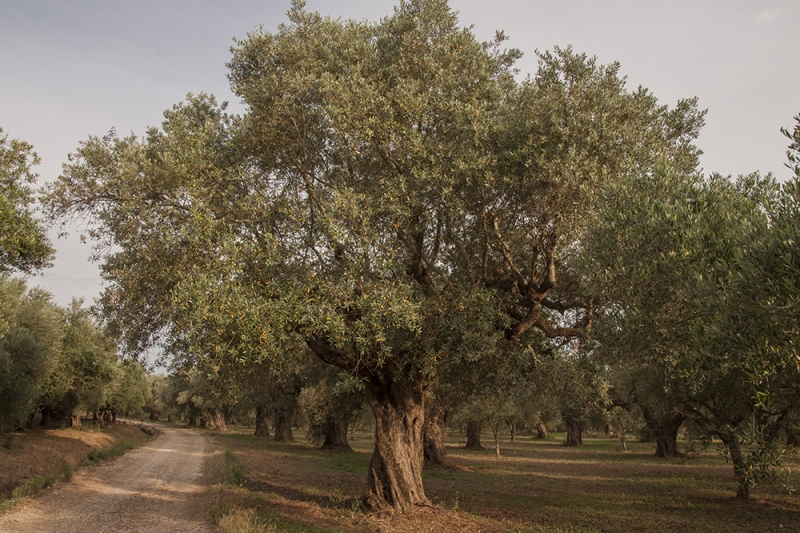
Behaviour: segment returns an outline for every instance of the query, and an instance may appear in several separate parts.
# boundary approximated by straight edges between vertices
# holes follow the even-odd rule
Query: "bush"
[[[17,499],[37,494],[40,491],[53,485],[54,479],[51,474],[44,474],[28,480],[13,490],[12,494],[12,498]]]
[[[90,465],[98,462],[115,458],[122,455],[127,451],[136,447],[136,443],[129,439],[124,439],[112,447],[104,450],[93,451],[88,454],[84,464]]]
[[[63,467],[63,474],[65,481],[69,482],[72,479],[74,471],[74,467],[72,465],[68,464],[64,464]]]

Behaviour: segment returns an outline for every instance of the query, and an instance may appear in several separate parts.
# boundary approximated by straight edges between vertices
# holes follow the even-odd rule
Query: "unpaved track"
[[[172,532],[203,533],[215,531],[209,520],[211,498],[204,479],[203,467],[211,453],[209,438],[199,432],[159,425],[163,434],[143,447],[129,452],[110,463],[78,470],[70,484],[60,484],[46,494],[16,508],[0,520],[0,532],[106,533],[115,532],[168,533]]]

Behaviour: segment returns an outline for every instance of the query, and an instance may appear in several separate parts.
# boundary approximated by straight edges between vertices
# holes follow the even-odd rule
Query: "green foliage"
[[[28,289],[24,281],[2,276],[0,280],[0,321],[5,324],[5,332],[0,338],[0,432],[3,418],[8,418],[15,424],[21,424],[34,409],[42,388],[56,364],[62,332],[61,315],[60,309],[53,303],[49,294],[38,288]]]
[[[238,486],[244,482],[246,475],[246,470],[238,461],[234,453],[227,449],[224,453],[225,473],[225,477],[228,483]]]
[[[63,476],[65,481],[70,482],[74,474],[74,468],[72,465],[64,463],[63,468]]]
[[[40,159],[27,142],[12,139],[10,142],[0,127],[0,274],[16,271],[27,273],[49,266],[55,254],[43,225],[35,216],[32,207],[35,199],[33,187],[38,176],[32,172],[32,167],[40,163]]]
[[[41,491],[52,486],[55,481],[54,477],[50,474],[43,474],[27,480],[12,491],[12,498],[17,499],[35,495]]]
[[[84,464],[89,465],[98,463],[102,461],[107,461],[123,455],[128,451],[135,448],[137,446],[136,442],[130,439],[124,439],[107,449],[93,451],[89,453],[84,461]]]

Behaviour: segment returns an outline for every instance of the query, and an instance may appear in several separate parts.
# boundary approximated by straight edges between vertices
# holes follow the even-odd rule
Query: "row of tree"
[[[749,175],[736,180],[699,175],[696,139],[705,116],[693,98],[666,107],[644,88],[628,90],[616,64],[603,65],[568,48],[539,54],[539,71],[520,81],[513,64],[521,52],[503,49],[504,35],[484,44],[459,25],[446,0],[407,0],[379,23],[344,21],[307,12],[298,0],[276,34],[258,30],[234,46],[228,79],[248,111],[233,117],[209,95],[192,96],[166,112],[163,124],[142,137],[91,137],[75,152],[43,199],[50,220],[84,219],[95,242],[106,289],[97,305],[105,324],[131,355],[157,346],[171,360],[174,400],[195,423],[203,418],[219,428],[238,406],[250,406],[263,433],[270,416],[279,438],[291,436],[292,413],[301,398],[308,406],[318,440],[335,441],[364,401],[375,416],[375,449],[368,473],[369,505],[406,510],[427,503],[421,474],[425,459],[443,460],[443,425],[448,416],[462,419],[473,436],[486,421],[496,437],[501,420],[513,431],[520,420],[562,418],[570,444],[579,444],[583,426],[597,414],[613,419],[620,433],[640,411],[663,456],[678,454],[676,434],[686,420],[723,442],[735,468],[741,498],[779,463],[782,443],[796,435],[798,402],[799,176],[781,186],[771,176]],[[799,126],[791,133],[790,165],[797,174]]]
[[[66,309],[55,304],[48,293],[38,288],[28,289],[24,281],[3,276],[0,280],[0,317],[3,321],[0,339],[0,433],[5,422],[12,429],[31,427],[36,415],[41,412],[41,425],[69,416],[72,427],[81,428],[81,416],[89,413],[102,424],[115,421],[118,414],[139,414],[147,399],[147,375],[143,364],[133,360],[119,360],[116,344],[82,306],[80,301],[75,301]]]

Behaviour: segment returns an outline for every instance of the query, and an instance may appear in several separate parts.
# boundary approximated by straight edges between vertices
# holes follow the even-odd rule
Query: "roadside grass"
[[[734,473],[714,445],[695,456],[666,460],[653,457],[654,444],[631,441],[627,452],[618,451],[619,441],[601,437],[586,438],[582,447],[563,447],[561,438],[538,440],[523,435],[514,442],[501,441],[501,458],[495,458],[493,447],[482,450],[464,450],[457,436],[447,440],[449,466],[426,468],[423,473],[426,493],[435,509],[424,508],[408,517],[366,513],[360,498],[366,490],[366,476],[373,445],[370,435],[363,431],[350,440],[354,453],[334,453],[317,450],[305,442],[283,443],[249,437],[243,429],[232,428],[228,434],[220,433],[213,438],[218,449],[226,449],[247,472],[240,486],[220,485],[214,520],[222,525],[221,519],[235,512],[238,521],[258,523],[266,531],[415,531],[419,530],[456,531],[507,531],[560,533],[650,531],[800,531],[800,499],[790,495],[780,483],[759,485],[753,492],[752,502],[736,502]],[[785,464],[795,471],[800,465],[797,455],[788,455]],[[796,485],[800,478],[795,473],[792,478]]]

